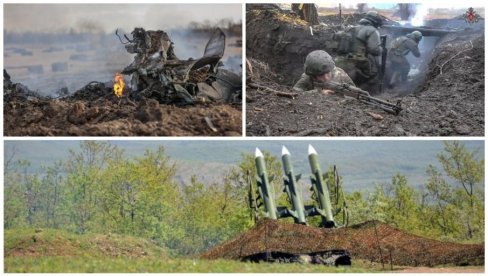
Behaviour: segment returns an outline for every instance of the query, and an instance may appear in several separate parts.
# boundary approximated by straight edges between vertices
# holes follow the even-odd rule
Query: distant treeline
[[[15,43],[52,43],[53,41],[66,42],[86,42],[86,40],[95,37],[109,37],[112,39],[117,39],[114,34],[115,31],[108,33],[101,31],[96,32],[71,29],[62,32],[50,33],[28,32],[15,32],[4,29],[4,44]],[[211,32],[216,28],[220,28],[229,35],[236,36],[242,36],[242,22],[234,22],[233,19],[227,18],[212,23],[209,19],[202,22],[190,22],[186,28],[191,31],[198,32]],[[161,29],[166,32],[173,31],[184,31],[177,29],[173,30],[167,29],[169,30]],[[125,31],[131,38],[130,33],[132,30]]]
[[[253,226],[248,199],[249,183],[255,184],[256,174],[253,155],[243,154],[238,165],[226,174],[221,184],[200,183],[194,176],[189,183],[181,185],[175,181],[176,164],[170,160],[163,147],[148,151],[142,156],[128,158],[120,148],[109,142],[83,141],[78,150],[71,150],[68,158],[44,169],[43,173],[31,173],[29,161],[15,159],[15,150],[11,149],[5,153],[4,176],[4,228],[9,229],[30,227],[63,229],[77,233],[116,233],[137,236],[152,240],[179,256],[201,252],[222,242],[248,229]],[[443,168],[430,167],[426,168],[429,178],[422,192],[414,188],[402,174],[393,175],[391,183],[376,187],[374,191],[367,194],[358,191],[346,194],[351,224],[373,219],[378,219],[413,233],[442,240],[480,242],[484,241],[484,196],[481,187],[484,177],[484,160],[479,160],[459,142],[445,142],[445,149],[437,156]],[[277,157],[265,152],[269,174],[275,176],[271,184],[280,192],[283,181],[281,165]],[[291,206],[282,192],[278,197],[277,206]],[[314,225],[318,222],[311,219],[310,224]]]
[[[66,42],[78,43],[86,42],[86,40],[95,36],[100,36],[100,34],[86,33],[71,32],[61,33],[48,33],[26,32],[14,32],[8,31],[4,29],[4,44],[19,43],[32,43],[36,44],[49,43],[53,43],[53,41],[57,41],[61,43]]]
[[[227,33],[231,35],[238,36],[242,36],[242,21],[236,22],[230,18],[225,18],[215,22],[211,22],[210,20],[206,20],[202,22],[197,22],[193,21],[188,24],[188,28],[193,31],[204,32],[212,32],[215,28],[219,28],[223,29]]]

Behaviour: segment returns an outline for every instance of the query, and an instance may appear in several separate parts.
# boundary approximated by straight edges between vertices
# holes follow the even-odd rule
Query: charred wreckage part
[[[216,29],[207,43],[202,57],[198,59],[181,60],[176,57],[173,43],[166,32],[160,30],[156,31],[147,31],[142,28],[135,28],[132,34],[132,39],[124,34],[125,42],[118,33],[118,29],[115,33],[128,52],[136,55],[133,62],[122,70],[122,74],[130,76],[130,84],[128,88],[129,97],[137,100],[143,98],[153,98],[164,104],[170,104],[185,105],[192,104],[196,101],[207,102],[241,103],[242,99],[242,84],[241,77],[228,70],[218,67],[222,65],[221,59],[224,54],[226,36],[220,28]]]

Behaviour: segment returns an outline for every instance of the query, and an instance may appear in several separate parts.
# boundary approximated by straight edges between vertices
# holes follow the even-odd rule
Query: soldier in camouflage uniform
[[[359,21],[359,25],[352,28],[353,35],[355,40],[355,48],[354,52],[346,53],[338,55],[335,60],[336,65],[344,69],[345,71],[360,88],[369,92],[372,93],[379,91],[379,62],[382,52],[380,35],[378,29],[384,23],[382,18],[376,11],[371,11],[366,14],[364,18]]]
[[[405,82],[411,67],[406,57],[410,52],[416,57],[420,57],[420,52],[418,46],[419,43],[422,38],[422,33],[418,31],[414,31],[405,36],[401,36],[392,41],[391,48],[388,53],[388,66],[387,75],[388,85],[391,89],[395,83],[400,82]]]
[[[332,57],[326,52],[322,50],[317,50],[308,54],[306,58],[304,68],[305,72],[293,87],[293,90],[298,91],[306,91],[321,88],[320,83],[324,83],[330,81],[341,83],[346,83],[354,86],[354,83],[348,75],[340,68],[336,67]],[[323,94],[330,94],[334,91],[324,90]]]

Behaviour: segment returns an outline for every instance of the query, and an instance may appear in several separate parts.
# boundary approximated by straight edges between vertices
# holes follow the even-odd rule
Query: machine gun
[[[381,99],[370,96],[369,92],[363,90],[355,86],[344,83],[339,83],[330,81],[325,83],[321,83],[321,88],[325,89],[329,89],[341,94],[354,98],[360,101],[369,105],[375,106],[389,113],[396,115],[400,113],[402,109],[400,100],[395,104],[389,102]]]

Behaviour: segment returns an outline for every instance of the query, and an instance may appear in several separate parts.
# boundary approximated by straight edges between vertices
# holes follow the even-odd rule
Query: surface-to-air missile
[[[311,177],[316,204],[304,206],[302,198],[302,194],[300,185],[298,181],[300,176],[294,174],[290,153],[284,146],[282,149],[282,163],[285,176],[284,181],[284,190],[287,194],[293,207],[292,210],[284,206],[276,206],[274,199],[275,196],[273,186],[271,185],[272,177],[267,175],[265,160],[264,156],[258,148],[256,148],[255,155],[255,160],[257,172],[257,199],[255,196],[256,192],[252,182],[249,182],[249,205],[252,217],[255,218],[264,213],[265,217],[273,219],[289,217],[293,217],[295,222],[301,224],[306,224],[306,220],[307,216],[322,216],[322,227],[338,227],[334,220],[328,186],[322,175],[317,159],[317,154],[313,148],[309,145],[309,159],[313,174]],[[351,258],[347,250],[341,249],[337,249],[315,252],[311,248],[311,252],[300,253],[292,252],[270,252],[266,247],[258,250],[255,254],[243,258],[242,260],[276,262],[293,262],[297,260],[319,264],[336,265],[351,265]],[[334,174],[335,186],[332,185],[331,191],[341,191],[339,177],[334,168]],[[337,204],[338,195],[334,193],[335,199],[334,204],[345,206],[345,201]],[[261,206],[265,208],[264,212],[259,210]],[[347,210],[338,208],[338,211]]]
[[[271,187],[266,169],[265,158],[261,151],[256,147],[255,156],[255,161],[257,172],[257,184],[259,195],[263,202],[265,207],[265,211],[264,215],[272,219],[277,219],[277,210],[275,205],[274,194],[274,189]]]
[[[264,156],[258,148],[256,148],[255,159],[257,174],[256,189],[254,188],[253,183],[249,183],[249,205],[251,212],[251,217],[256,219],[262,214],[266,217],[273,219],[289,217],[293,217],[295,222],[301,224],[307,224],[307,217],[316,216],[322,216],[322,221],[321,225],[326,228],[339,227],[347,225],[348,214],[346,203],[344,199],[340,178],[334,165],[333,184],[326,181],[332,181],[328,176],[324,177],[319,166],[317,153],[313,147],[309,145],[308,157],[312,173],[311,177],[313,197],[315,204],[304,206],[301,187],[299,181],[301,175],[295,175],[292,164],[290,152],[284,146],[282,149],[282,160],[284,175],[285,173],[283,191],[287,194],[292,207],[291,211],[288,207],[282,206],[276,206],[274,189],[270,182],[273,176],[268,176]],[[337,223],[333,217],[342,212],[342,222]],[[260,211],[260,206],[264,206],[264,210]]]
[[[324,179],[319,165],[317,152],[315,150],[311,145],[309,145],[308,152],[308,157],[310,166],[312,173],[311,177],[312,187],[313,192],[314,192],[319,206],[316,208],[316,212],[322,216],[322,226],[328,228],[336,226],[334,220],[328,187]]]
[[[291,216],[295,219],[295,223],[306,224],[306,221],[303,201],[302,199],[301,186],[298,181],[300,179],[300,175],[295,175],[294,172],[289,152],[284,145],[282,148],[282,161],[284,172],[286,176],[284,183],[284,190],[288,195],[290,202],[292,203],[293,209],[288,211]]]

